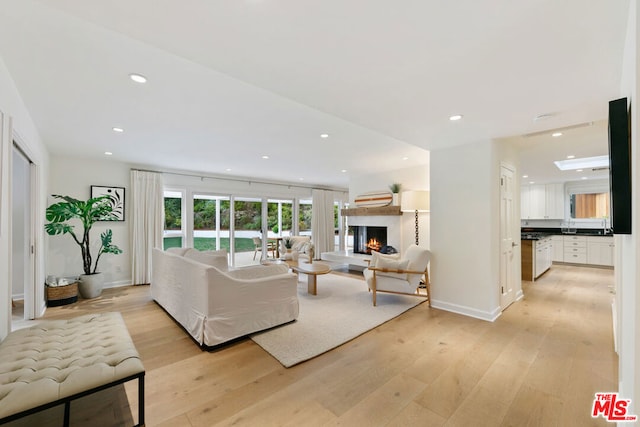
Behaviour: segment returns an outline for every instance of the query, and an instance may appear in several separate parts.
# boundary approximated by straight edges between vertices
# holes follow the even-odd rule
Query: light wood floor
[[[617,357],[613,350],[610,286],[613,282],[613,270],[555,266],[535,283],[524,282],[525,298],[508,308],[496,322],[491,323],[434,309],[422,304],[395,319],[332,351],[287,370],[248,338],[214,352],[204,352],[151,300],[148,286],[106,289],[101,298],[46,310],[46,318],[67,318],[89,312],[121,311],[146,368],[146,406],[147,426],[178,426],[244,425],[253,426],[409,426],[556,426],[608,425],[602,418],[594,420],[589,416],[595,391],[617,391]],[[136,383],[126,386],[133,419],[137,419]]]

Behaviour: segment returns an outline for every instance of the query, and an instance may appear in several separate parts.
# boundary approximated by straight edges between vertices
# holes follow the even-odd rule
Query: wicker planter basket
[[[60,286],[54,287],[46,286],[47,305],[50,307],[60,306],[77,302],[78,296],[78,286],[77,282],[75,282],[64,286]]]

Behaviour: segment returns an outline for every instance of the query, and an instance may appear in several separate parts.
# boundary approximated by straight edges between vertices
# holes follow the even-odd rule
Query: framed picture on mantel
[[[113,212],[117,218],[113,221],[125,221],[125,187],[117,187],[99,186],[91,185],[91,198],[93,198],[107,195],[111,196],[111,201],[113,209]]]

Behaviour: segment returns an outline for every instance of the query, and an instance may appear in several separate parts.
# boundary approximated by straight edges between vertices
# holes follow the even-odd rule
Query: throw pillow
[[[372,254],[372,258],[369,265],[372,267],[377,267],[378,265],[378,260],[382,259],[395,260],[399,260],[400,258],[399,254],[383,254],[379,252],[375,251],[372,251],[371,254]]]
[[[383,268],[391,270],[406,270],[409,263],[409,260],[400,260],[380,257],[376,265],[376,268]],[[385,276],[395,278],[402,280],[407,280],[407,273],[401,273],[385,272],[377,271],[376,274],[380,276]]]
[[[193,249],[185,253],[184,257],[217,268],[217,269],[225,272],[228,271],[228,259],[225,251],[200,251]]]

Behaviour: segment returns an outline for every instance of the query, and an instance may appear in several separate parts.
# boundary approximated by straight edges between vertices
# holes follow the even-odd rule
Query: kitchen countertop
[[[549,236],[556,235],[569,235],[592,236],[613,236],[613,233],[609,232],[605,232],[601,229],[576,229],[576,232],[568,233],[563,233],[561,229],[529,228],[521,228],[521,240],[539,240]]]

